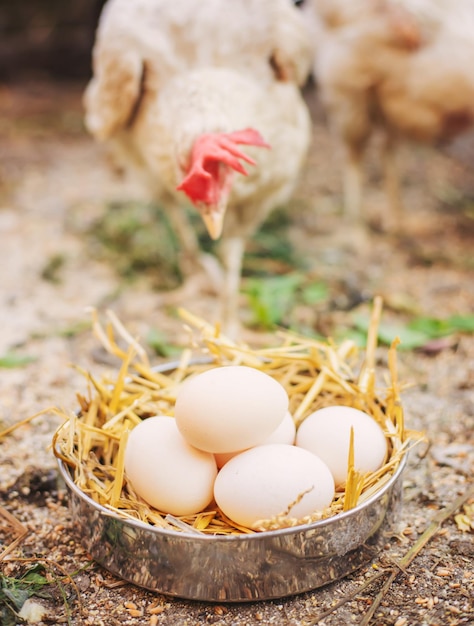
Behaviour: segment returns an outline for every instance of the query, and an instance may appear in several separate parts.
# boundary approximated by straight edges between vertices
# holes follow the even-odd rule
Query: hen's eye
[[[293,4],[298,7],[302,6],[304,4],[305,0],[293,0]]]

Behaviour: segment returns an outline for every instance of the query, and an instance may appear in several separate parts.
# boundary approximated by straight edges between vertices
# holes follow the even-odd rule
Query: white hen
[[[362,159],[368,142],[374,130],[382,131],[385,139],[385,180],[392,217],[398,214],[401,203],[397,168],[394,159],[394,146],[401,138],[433,143],[451,138],[474,123],[474,0],[314,0],[310,0],[306,8],[308,21],[316,31],[315,74],[331,125],[343,144],[346,156],[344,190],[346,210],[356,216],[360,214],[362,199]]]
[[[142,174],[153,196],[167,204],[187,252],[195,257],[198,245],[183,223],[183,214],[177,205],[188,197],[202,215],[211,237],[218,238],[222,232],[222,252],[226,273],[222,289],[222,320],[225,326],[232,327],[236,319],[242,259],[246,239],[253,234],[272,209],[287,202],[297,181],[310,142],[310,119],[299,89],[309,73],[312,60],[312,46],[300,12],[287,0],[179,0],[109,0],[100,21],[94,53],[94,75],[85,93],[86,125],[98,140],[106,140],[129,165]],[[241,162],[249,162],[248,173]]]

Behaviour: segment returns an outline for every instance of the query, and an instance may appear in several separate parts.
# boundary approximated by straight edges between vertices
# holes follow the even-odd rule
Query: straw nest
[[[79,407],[76,414],[64,415],[65,420],[53,437],[53,453],[68,466],[75,483],[82,492],[120,518],[137,520],[159,527],[211,534],[228,534],[256,532],[308,523],[346,511],[367,500],[390,480],[410,446],[419,434],[405,431],[396,360],[396,339],[388,351],[388,371],[383,390],[376,387],[375,356],[377,331],[381,312],[381,299],[375,299],[365,354],[361,355],[355,344],[349,340],[337,345],[329,340],[324,342],[302,337],[289,332],[276,333],[279,346],[254,350],[244,345],[234,343],[219,333],[219,329],[185,311],[180,312],[191,335],[190,348],[185,350],[173,368],[161,372],[151,366],[144,349],[127,331],[110,311],[105,329],[99,322],[97,314],[93,311],[93,329],[102,345],[122,362],[115,379],[98,380],[89,372],[83,372],[89,383],[88,398],[78,394]],[[187,377],[210,368],[229,364],[251,366],[271,375],[286,388],[290,401],[290,410],[297,426],[313,411],[326,406],[341,404],[360,409],[372,415],[383,429],[388,441],[388,452],[384,465],[378,471],[363,475],[354,470],[352,461],[353,449],[349,453],[349,468],[345,491],[337,491],[329,509],[299,521],[291,517],[291,505],[276,518],[262,521],[257,530],[239,527],[227,518],[214,504],[197,515],[178,518],[154,509],[135,494],[124,473],[124,452],[129,431],[142,420],[158,414],[172,416],[177,391],[181,382]],[[354,372],[355,366],[360,370],[358,376]]]

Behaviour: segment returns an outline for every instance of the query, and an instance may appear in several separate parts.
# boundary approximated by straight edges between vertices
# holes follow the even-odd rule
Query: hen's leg
[[[358,255],[369,247],[369,231],[367,227],[367,222],[364,214],[363,197],[363,187],[364,183],[363,166],[363,158],[365,147],[365,141],[354,143],[347,143],[346,147],[345,160],[343,172],[343,198],[344,222],[338,232],[338,238],[340,245],[350,250],[357,251]]]
[[[181,271],[187,281],[192,280],[199,272],[199,270],[203,271],[206,275],[210,285],[214,291],[220,292],[222,280],[222,272],[218,261],[213,255],[205,253],[201,250],[196,233],[186,214],[181,206],[177,205],[170,207],[169,216],[171,224],[179,239],[181,245],[182,251],[180,262]]]
[[[195,269],[199,259],[201,252],[197,236],[182,207],[173,204],[168,212],[169,217],[172,227],[179,239],[182,251],[182,270],[185,275],[192,273]]]
[[[363,178],[362,162],[363,148],[357,145],[346,145],[345,161],[343,175],[343,197],[344,211],[346,218],[354,222],[359,222],[362,217],[362,200]]]
[[[239,320],[239,299],[243,258],[245,246],[245,242],[243,237],[222,238],[221,247],[222,258],[225,270],[224,282],[221,294],[221,317],[224,333],[231,338],[236,338],[239,332],[240,325]]]
[[[403,207],[401,198],[400,183],[396,149],[397,145],[396,138],[388,132],[384,138],[383,147],[384,187],[388,206],[382,217],[382,226],[384,230],[399,230],[402,224]]]

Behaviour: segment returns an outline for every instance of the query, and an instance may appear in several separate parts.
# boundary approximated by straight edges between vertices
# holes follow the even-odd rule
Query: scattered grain
[[[448,577],[452,576],[453,572],[452,570],[446,568],[440,567],[436,569],[436,575],[442,577]]]
[[[137,610],[138,608],[138,607],[134,602],[128,601],[124,603],[124,607],[129,610]]]
[[[225,614],[228,610],[226,607],[220,605],[216,605],[214,608],[214,613],[217,615],[221,616]]]
[[[155,605],[147,608],[147,613],[148,613],[152,615],[158,615],[164,612],[165,610],[165,608],[163,606],[159,605]]]

